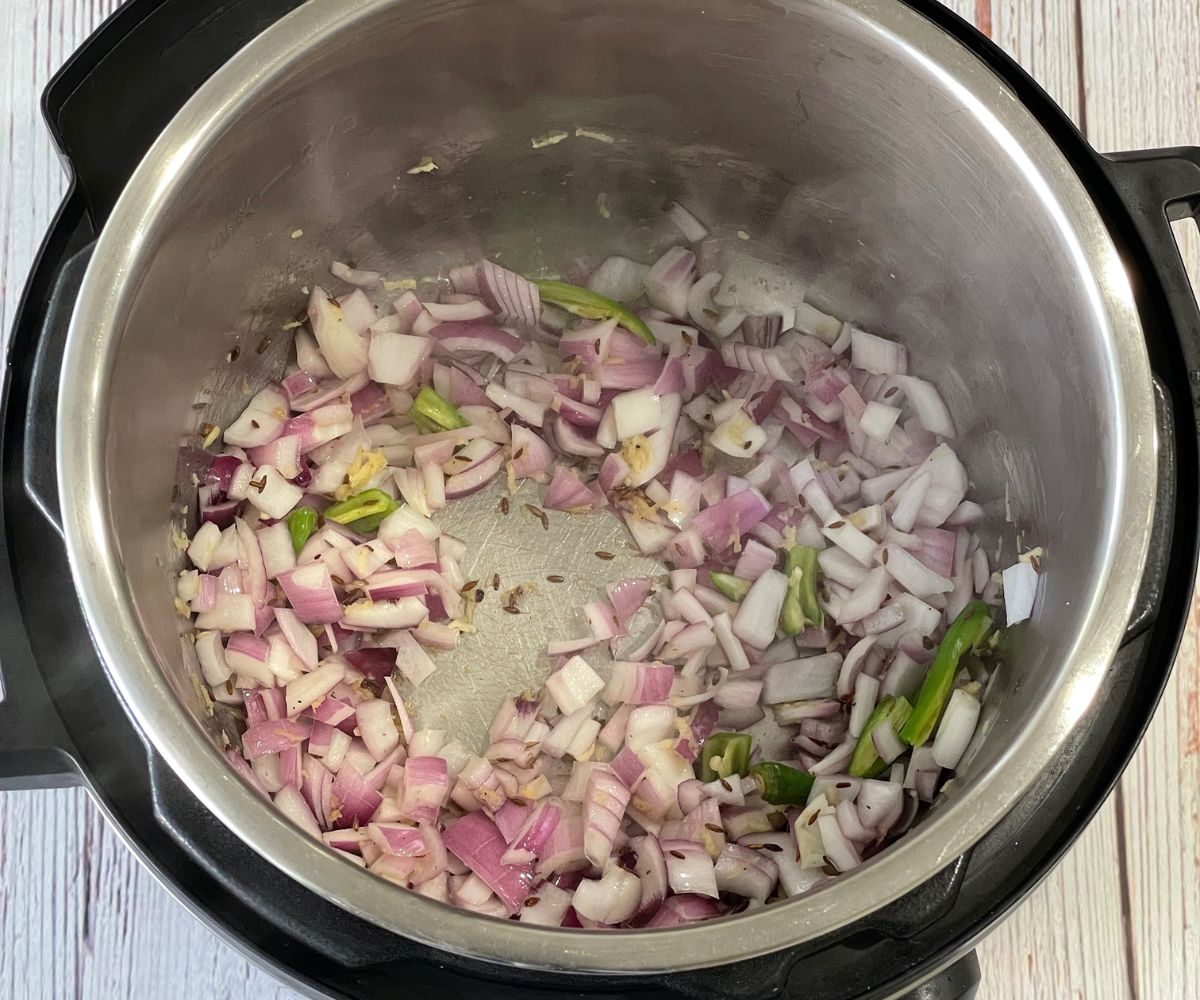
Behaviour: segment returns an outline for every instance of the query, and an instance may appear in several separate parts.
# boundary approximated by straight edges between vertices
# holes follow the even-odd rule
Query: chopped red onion
[[[477,292],[502,323],[510,323],[530,328],[536,327],[541,316],[540,296],[537,286],[521,276],[490,261],[483,260],[475,265],[475,280]],[[458,291],[467,291],[464,287]]]
[[[668,883],[673,892],[681,894],[693,894],[718,898],[718,888],[712,859],[698,842],[684,840],[662,840],[661,845],[667,869]]]
[[[382,319],[361,289],[335,300],[316,288],[309,302],[311,329],[296,333],[298,370],[251,398],[198,487],[200,526],[187,547],[194,570],[176,577],[176,596],[195,614],[197,659],[215,700],[230,702],[226,682],[249,685],[240,772],[299,826],[382,877],[479,912],[553,926],[672,926],[721,914],[718,891],[753,901],[808,891],[828,864],[846,872],[911,823],[917,800],[931,801],[944,768],[957,768],[979,720],[977,687],[955,691],[932,745],[909,751],[889,724],[870,733],[878,754],[898,771],[896,783],[843,777],[870,711],[881,696],[915,697],[943,627],[976,594],[999,597],[986,554],[964,527],[983,519],[957,455],[943,443],[955,428],[939,392],[908,373],[905,347],[838,321],[810,305],[746,308],[715,270],[697,280],[695,255],[675,247],[650,268],[613,257],[592,275],[593,288],[623,303],[646,293],[654,308],[640,311],[660,343],[648,345],[612,320],[585,325],[541,304],[535,284],[489,261],[450,271],[455,291],[428,305],[406,291]],[[613,506],[640,550],[673,566],[646,636],[614,664],[608,685],[578,652],[624,636],[654,587],[649,577],[620,581],[582,606],[591,635],[548,642],[556,668],[539,694],[504,703],[482,758],[438,730],[417,730],[397,685],[423,683],[437,666],[434,652],[472,641],[466,544],[441,533],[431,514],[492,482],[507,463],[510,492],[523,480],[547,481],[556,452],[565,456],[539,501],[543,508],[582,512]],[[739,731],[761,719],[767,704],[781,725],[799,725],[791,762],[816,776],[809,807],[790,816],[792,832],[776,832],[750,781],[695,782],[692,763],[714,728]],[[824,626],[775,641],[788,583],[775,567],[791,544],[817,547]],[[326,522],[296,553],[286,518],[298,504],[318,509],[370,486],[402,501],[373,532]],[[404,415],[429,385],[468,426],[420,434]],[[1030,616],[1038,574],[1029,558],[1003,574],[1010,622]],[[730,573],[751,585],[738,602],[708,586],[708,571]],[[378,279],[335,263],[333,273],[353,283]],[[670,214],[700,238],[702,227],[677,205]],[[441,831],[448,803],[469,814]],[[365,455],[385,459],[358,479]],[[635,825],[649,834],[626,842]]]
[[[679,247],[673,247],[651,266],[645,277],[646,296],[655,307],[676,318],[682,318],[687,315],[688,295],[694,280],[696,258],[692,252]]]

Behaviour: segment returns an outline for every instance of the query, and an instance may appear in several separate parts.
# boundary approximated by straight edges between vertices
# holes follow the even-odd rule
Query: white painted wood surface
[[[981,947],[986,1000],[1170,1000],[1200,997],[1200,682],[1200,611],[1197,607],[1166,699],[1121,787],[1058,869]],[[248,996],[280,1000],[296,996],[248,963],[185,912],[140,867],[79,790],[0,794],[0,998],[117,998],[191,1000]],[[1011,52],[1104,150],[1200,142],[1200,4],[1195,0],[954,0],[949,4]],[[36,101],[49,76],[118,2],[110,0],[0,0],[0,270],[0,330],[10,327],[23,278],[65,185],[39,115]],[[1200,275],[1200,236],[1192,226],[1182,245],[1194,275]]]

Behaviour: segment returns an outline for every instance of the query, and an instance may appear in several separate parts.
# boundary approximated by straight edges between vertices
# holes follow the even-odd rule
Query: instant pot
[[[971,997],[979,980],[972,945],[1038,884],[1094,814],[1135,748],[1164,686],[1187,614],[1196,563],[1200,317],[1170,225],[1200,215],[1200,149],[1098,156],[1041,90],[996,47],[939,5],[918,0],[507,0],[129,0],[70,60],[47,89],[43,109],[73,180],[32,272],[10,341],[4,396],[0,659],[0,788],[82,782],[134,851],[177,898],[240,950],[313,996],[627,996],[750,1000],[761,997]],[[712,254],[754,261],[757,275],[803,275],[818,305],[907,341],[965,429],[957,445],[998,526],[995,545],[1045,544],[1046,568],[1034,620],[1015,634],[983,721],[988,737],[914,832],[851,875],[797,899],[732,918],[666,931],[587,933],[490,920],[403,892],[325,853],[240,784],[221,758],[219,732],[205,712],[168,583],[181,558],[170,538],[185,530],[201,423],[227,424],[253,389],[282,366],[302,286],[336,254],[422,273],[485,254],[532,269],[619,251],[645,258],[669,241],[659,208],[677,198],[713,226]]]

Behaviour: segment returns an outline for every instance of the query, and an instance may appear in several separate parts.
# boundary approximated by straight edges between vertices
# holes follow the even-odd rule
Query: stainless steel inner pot
[[[895,0],[503,0],[311,0],[248,46],[194,96],[150,151],[112,214],[93,257],[73,320],[64,366],[59,421],[59,475],[67,540],[79,593],[108,672],[147,738],[216,816],[290,877],[383,927],[457,953],[522,965],[596,972],[660,971],[724,963],[784,947],[849,924],[908,891],[975,843],[1037,779],[1090,699],[1120,640],[1142,572],[1156,478],[1151,377],[1128,281],[1086,189],[1016,96],[966,48]],[[940,384],[962,431],[958,445],[1010,557],[1016,534],[1049,550],[1038,606],[986,709],[986,737],[923,825],[861,870],[803,897],[740,916],[734,934],[722,922],[617,935],[542,929],[484,919],[401,891],[324,851],[261,801],[229,771],[201,703],[169,580],[181,561],[171,535],[188,525],[189,451],[202,420],[225,424],[257,385],[281,369],[304,284],[326,280],[331,256],[417,278],[484,254],[525,271],[553,270],[618,251],[649,260],[674,239],[660,206],[676,197],[715,228],[710,263],[747,262],[747,282],[764,281],[908,343],[920,371]],[[521,671],[537,670],[519,632],[498,627],[442,668],[422,708],[477,730]],[[478,504],[456,522],[503,575],[585,569],[577,591],[541,605],[559,634],[600,570],[578,562],[594,546],[567,526],[543,540],[496,528]],[[567,137],[537,149],[534,140],[556,132]],[[436,172],[410,172],[428,157]]]

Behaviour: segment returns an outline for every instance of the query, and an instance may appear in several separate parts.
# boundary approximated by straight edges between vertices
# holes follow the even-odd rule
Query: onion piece
[[[956,437],[956,432],[952,417],[938,390],[928,382],[913,376],[902,376],[895,381],[903,388],[906,397],[924,428],[934,434],[949,438]]]
[[[592,272],[587,281],[587,287],[598,294],[621,303],[632,301],[643,294],[645,278],[649,270],[648,266],[635,262],[623,257],[615,256],[607,258]]]
[[[647,297],[653,306],[677,318],[687,317],[688,294],[693,284],[696,260],[692,252],[681,247],[672,247],[651,266],[645,277],[645,288]]]
[[[324,359],[336,377],[345,379],[366,370],[368,363],[368,345],[365,338],[348,324],[342,305],[320,286],[314,286],[310,295],[307,312],[312,329]]]
[[[1010,627],[1031,618],[1036,599],[1039,577],[1037,570],[1027,561],[1020,561],[1004,570],[1002,576],[1008,627]]]
[[[778,705],[786,703],[816,701],[833,697],[842,660],[838,653],[828,653],[816,656],[777,663],[768,667],[763,677],[762,703],[766,705]]]
[[[666,205],[665,210],[672,223],[677,227],[687,242],[696,243],[706,238],[709,232],[708,228],[695,217],[690,211],[677,201],[671,201]]]
[[[981,710],[980,701],[965,689],[956,689],[951,695],[937,731],[932,747],[933,760],[940,767],[952,770],[956,769],[974,734]]]
[[[733,621],[733,634],[747,644],[758,649],[764,649],[774,640],[779,615],[788,587],[787,577],[775,570],[769,570],[756,580],[743,600]]]
[[[523,277],[490,261],[482,260],[475,265],[475,279],[478,294],[502,323],[510,323],[530,328],[536,327],[541,316],[540,295],[537,286]]]

